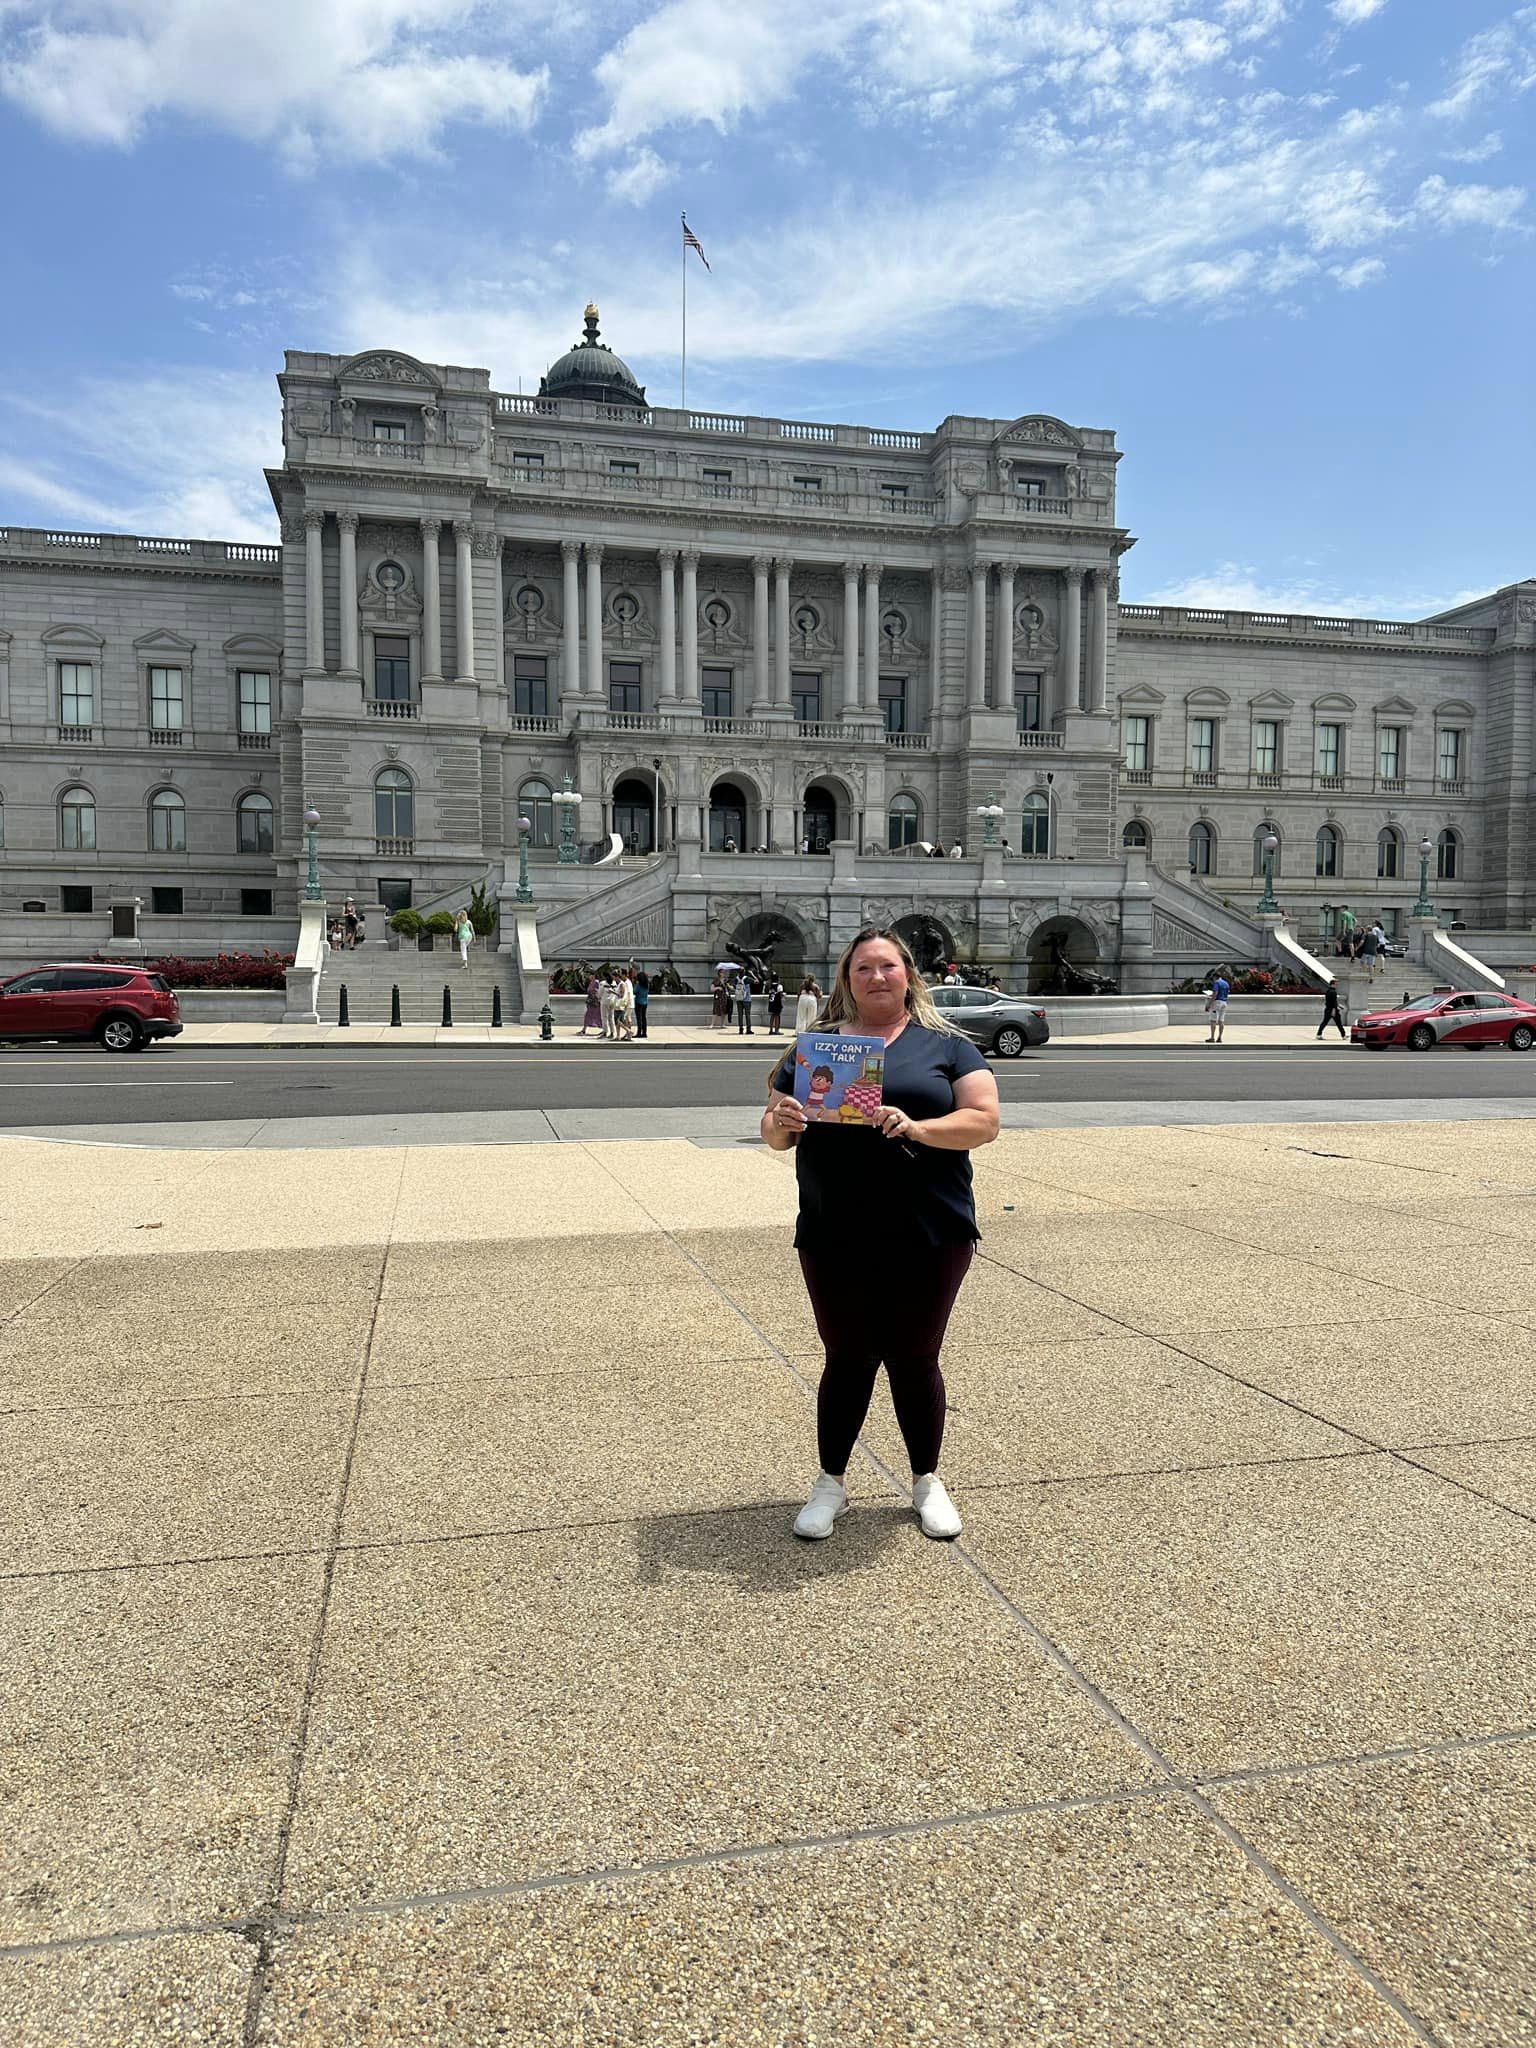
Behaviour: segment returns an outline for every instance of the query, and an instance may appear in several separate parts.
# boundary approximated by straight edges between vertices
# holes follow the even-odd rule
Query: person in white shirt
[[[601,1037],[611,1039],[617,1036],[614,1015],[617,987],[610,973],[605,971],[599,980],[599,1001],[601,1020]]]
[[[960,842],[956,842],[950,849],[949,856],[952,859],[959,859],[964,857],[964,851],[963,846]]]
[[[632,980],[627,972],[621,971],[616,988],[614,1006],[615,1035],[631,1040],[634,1035],[634,992]]]
[[[797,1035],[813,1028],[824,998],[818,984],[813,977],[807,977],[803,982],[797,998],[795,1017],[795,1030]]]

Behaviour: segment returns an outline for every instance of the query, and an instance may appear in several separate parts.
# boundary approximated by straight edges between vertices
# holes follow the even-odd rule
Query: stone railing
[[[283,555],[280,545],[185,539],[50,529],[0,528],[0,546],[10,556],[43,559],[88,554],[94,563],[164,564],[167,569],[214,564],[248,570],[278,572]]]
[[[1213,633],[1271,636],[1279,632],[1302,638],[1348,639],[1369,644],[1385,639],[1419,645],[1491,645],[1496,637],[1493,629],[1329,616],[1125,603],[1116,607],[1119,623],[1134,629],[1153,628],[1167,632],[1190,632],[1203,637]]]
[[[885,746],[896,750],[919,751],[928,751],[931,745],[931,735],[925,732],[898,732],[886,731],[883,736]]]
[[[1017,733],[1017,745],[1021,748],[1035,750],[1058,750],[1065,746],[1065,736],[1062,732],[1033,730],[1024,730]],[[1146,779],[1150,780],[1150,775],[1146,774]]]
[[[413,720],[420,718],[420,706],[411,700],[367,698],[365,702],[367,711],[370,716],[384,719]]]

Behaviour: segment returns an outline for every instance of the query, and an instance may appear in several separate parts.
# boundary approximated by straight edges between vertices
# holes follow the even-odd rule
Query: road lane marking
[[[64,1089],[129,1087],[134,1088],[186,1088],[235,1087],[234,1081],[184,1081],[169,1079],[163,1081],[149,1080],[138,1081],[126,1078],[121,1080],[93,1081],[57,1081],[0,1082],[0,1089],[12,1091],[27,1089]]]

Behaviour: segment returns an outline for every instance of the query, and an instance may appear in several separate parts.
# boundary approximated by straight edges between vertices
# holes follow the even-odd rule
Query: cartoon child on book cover
[[[873,1125],[882,1102],[885,1047],[880,1038],[828,1033],[803,1033],[796,1039],[794,1093],[805,1109],[808,1122],[858,1127]]]

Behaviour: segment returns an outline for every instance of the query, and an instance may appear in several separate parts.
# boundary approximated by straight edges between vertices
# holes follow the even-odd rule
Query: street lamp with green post
[[[994,799],[977,807],[976,814],[983,822],[984,846],[990,848],[996,847],[999,843],[998,834],[999,822],[1006,814],[1003,806]]]
[[[572,777],[568,774],[564,777],[562,790],[553,793],[552,801],[559,809],[560,818],[558,863],[562,865],[577,865],[579,859],[576,837],[577,813],[583,797],[572,789]]]
[[[520,816],[516,822],[519,844],[519,878],[514,899],[520,903],[531,903],[533,899],[528,867],[528,843],[532,828],[532,822],[527,816]]]
[[[1419,842],[1420,864],[1420,876],[1419,895],[1411,914],[1415,917],[1432,917],[1436,914],[1435,907],[1428,890],[1428,869],[1430,857],[1434,850],[1433,844],[1427,835]]]
[[[1274,856],[1279,844],[1277,835],[1270,833],[1265,835],[1262,841],[1264,881],[1264,890],[1257,907],[1259,914],[1278,915],[1280,908],[1274,894]]]
[[[303,822],[306,829],[307,841],[308,867],[304,898],[305,902],[319,902],[324,900],[319,875],[318,839],[317,834],[321,818],[316,808],[310,803],[303,812]]]

